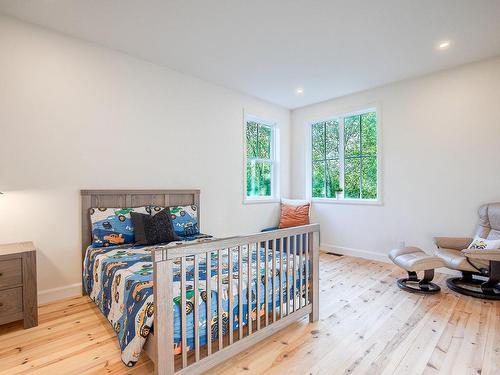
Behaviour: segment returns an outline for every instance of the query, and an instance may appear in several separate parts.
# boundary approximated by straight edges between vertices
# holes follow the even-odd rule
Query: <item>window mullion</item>
[[[338,147],[339,151],[339,184],[345,195],[344,177],[345,177],[344,173],[345,163],[345,146],[344,141],[345,143],[344,134],[345,136],[344,129],[344,119],[345,118],[341,117],[338,122],[339,122],[339,143]]]
[[[327,155],[326,146],[326,139],[327,135],[326,130],[326,120],[323,124],[324,134],[324,152],[323,156],[324,162],[324,197],[327,198],[327,163],[326,159]]]
[[[260,125],[257,124],[256,135],[256,157],[258,158],[260,157],[260,153],[259,136],[259,131]]]
[[[247,161],[252,161],[266,163],[273,163],[274,161],[273,159],[269,159],[253,158],[248,158]]]
[[[277,196],[276,191],[276,184],[277,186],[276,178],[280,178],[276,175],[276,168],[275,163],[276,157],[274,154],[274,144],[276,137],[275,130],[273,126],[271,129],[271,142],[269,145],[270,149],[269,150],[269,157],[271,160],[271,197],[275,197]]]
[[[362,154],[363,156],[362,141],[362,134],[361,115],[359,115],[359,137],[360,157],[360,167],[359,165],[360,171],[359,169],[360,177],[359,185],[360,187],[360,199],[363,199],[362,186],[363,188],[363,178],[362,174],[363,166],[363,161]]]

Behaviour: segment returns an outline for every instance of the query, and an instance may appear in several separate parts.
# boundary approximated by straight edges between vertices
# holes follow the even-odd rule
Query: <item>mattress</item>
[[[130,368],[138,361],[147,338],[152,328],[154,318],[153,271],[151,251],[159,246],[143,246],[124,245],[96,248],[88,247],[84,261],[83,277],[85,290],[111,324],[116,332],[121,350],[122,361]],[[209,262],[211,271],[211,322],[206,322],[206,287],[207,261],[205,256],[198,256],[199,275],[198,291],[193,291],[193,282],[194,270],[193,257],[186,257],[186,309],[187,313],[186,326],[186,338],[188,350],[194,349],[194,293],[199,293],[199,320],[200,346],[207,343],[207,323],[212,340],[216,340],[219,334],[217,303],[218,293],[222,294],[223,335],[228,329],[229,305],[228,284],[232,282],[233,300],[233,330],[238,330],[239,324],[248,325],[248,262],[251,261],[252,277],[252,295],[251,308],[253,317],[262,315],[264,311],[265,292],[267,293],[269,304],[268,309],[272,309],[272,250],[269,250],[267,260],[263,247],[252,246],[242,248],[243,312],[243,322],[238,321],[239,310],[238,285],[239,274],[237,249],[221,251],[222,273],[223,277],[222,290],[218,291],[218,254],[214,251]],[[304,278],[305,266],[299,271],[299,262],[296,258],[296,284],[294,289],[292,273],[280,276],[280,260],[277,253],[276,258],[275,298],[276,306],[280,306],[279,282],[282,282],[284,295],[283,299],[290,300],[299,294],[299,277]],[[173,289],[174,323],[174,352],[179,353],[181,349],[180,279],[181,279],[180,261],[174,261]],[[233,260],[233,279],[229,280],[228,260],[231,253]],[[182,242],[189,243],[211,240],[205,236],[199,236]],[[257,309],[256,294],[256,279],[260,284],[260,305]],[[264,287],[265,263],[268,262],[268,290]],[[291,289],[290,298],[286,294],[286,280],[288,276]],[[257,258],[260,257],[259,278],[256,271]],[[178,243],[172,243],[161,247],[175,247]]]

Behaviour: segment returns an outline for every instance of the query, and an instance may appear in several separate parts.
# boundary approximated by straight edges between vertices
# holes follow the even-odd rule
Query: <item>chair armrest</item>
[[[473,239],[471,238],[465,237],[461,238],[457,237],[435,237],[434,240],[435,243],[438,248],[445,248],[459,250],[465,249],[469,246]]]
[[[492,249],[488,250],[480,249],[467,249],[460,251],[467,257],[473,259],[478,259],[492,261],[500,261],[500,249]]]

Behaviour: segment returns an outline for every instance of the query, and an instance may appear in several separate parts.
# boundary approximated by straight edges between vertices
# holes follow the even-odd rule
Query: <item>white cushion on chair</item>
[[[500,240],[485,239],[478,236],[476,236],[468,247],[468,249],[488,250],[495,249],[500,249]]]

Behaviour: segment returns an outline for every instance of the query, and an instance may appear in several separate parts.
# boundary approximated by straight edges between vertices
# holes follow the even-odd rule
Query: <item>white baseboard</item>
[[[330,252],[345,255],[351,256],[388,263],[392,263],[391,262],[387,255],[372,251],[360,249],[355,249],[346,247],[338,246],[327,244],[320,244],[320,251],[326,252]],[[460,276],[460,272],[446,268],[437,268],[436,271],[442,273],[455,276]]]
[[[357,249],[327,244],[320,244],[320,251],[326,252],[330,252],[345,255],[363,258],[366,259],[379,261],[387,263],[390,263],[390,261],[386,255],[380,253],[367,250]]]
[[[43,290],[38,293],[38,304],[44,304],[66,298],[78,296],[82,295],[81,289],[82,291],[82,284],[80,283],[73,284],[61,287]]]

